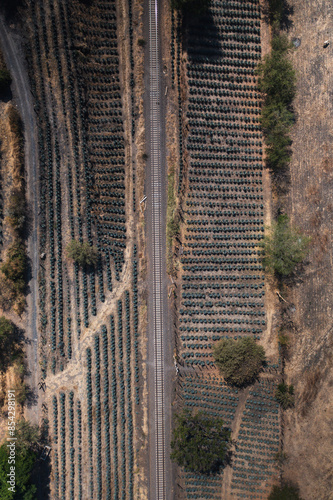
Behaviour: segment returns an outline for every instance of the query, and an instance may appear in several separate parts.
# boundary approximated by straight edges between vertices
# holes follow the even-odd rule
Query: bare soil
[[[295,327],[290,333],[292,339],[289,358],[285,368],[288,381],[295,386],[296,400],[295,411],[288,410],[285,415],[285,451],[288,456],[283,475],[299,484],[302,499],[307,500],[328,500],[333,498],[332,485],[332,450],[333,446],[332,431],[333,408],[332,333],[333,320],[332,293],[333,254],[332,250],[333,168],[333,72],[333,44],[324,49],[323,44],[331,34],[333,22],[333,12],[331,3],[321,0],[306,2],[299,0],[290,0],[293,11],[291,18],[292,24],[287,36],[291,39],[298,37],[301,41],[300,47],[294,50],[291,57],[297,73],[297,95],[294,102],[296,121],[292,134],[293,144],[290,191],[287,201],[292,222],[313,238],[308,259],[299,275],[299,279],[289,288],[289,295],[292,305],[291,314]]]

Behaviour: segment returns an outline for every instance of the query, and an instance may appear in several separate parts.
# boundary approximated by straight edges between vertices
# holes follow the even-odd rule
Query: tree
[[[38,447],[38,442],[40,438],[40,431],[38,425],[32,424],[28,421],[24,419],[22,419],[17,422],[15,431],[15,435],[19,444],[20,449],[27,450],[31,449],[36,451]]]
[[[176,424],[173,432],[171,444],[171,460],[175,461],[178,465],[188,471],[198,472],[204,474],[217,473],[225,461],[228,450],[230,446],[230,431],[224,427],[222,419],[214,418],[201,412],[193,415],[186,409],[181,413],[175,415]]]
[[[292,47],[286,35],[275,35],[272,40],[272,49],[257,66],[256,74],[258,75],[258,85],[259,89],[265,96],[265,103],[268,104],[274,103],[289,106],[294,98],[296,91],[296,74],[292,64],[288,57],[288,52]]]
[[[81,243],[73,239],[67,246],[67,253],[68,257],[77,263],[82,267],[90,266],[94,266],[97,264],[98,256],[98,252],[96,248],[92,246],[90,246],[88,242]]]
[[[259,373],[265,360],[265,355],[264,348],[256,343],[251,337],[244,337],[238,340],[228,339],[223,339],[213,346],[213,354],[216,364],[225,378],[225,380],[233,385],[240,386],[247,385],[253,382]]]
[[[297,264],[303,261],[307,253],[310,240],[310,238],[304,235],[297,229],[293,227],[289,224],[289,218],[285,215],[280,215],[277,221],[270,227],[261,244],[263,250],[262,259],[264,267],[270,272],[282,276],[288,276],[293,272]]]
[[[36,453],[29,449],[22,449],[18,446],[16,446],[15,455],[15,492],[10,491],[7,487],[11,486],[7,483],[10,471],[10,464],[8,463],[9,451],[6,443],[0,447],[0,498],[3,500],[31,500],[36,498],[36,492],[37,490],[35,485],[31,484],[31,475],[36,459]]]
[[[296,73],[288,57],[288,51],[292,48],[287,36],[275,34],[272,40],[272,50],[258,65],[256,71],[258,78],[258,85],[259,89],[264,95],[264,103],[261,115],[261,123],[265,137],[267,146],[267,164],[274,172],[283,171],[289,163],[291,155],[290,145],[291,147],[290,129],[294,119],[294,115],[292,111],[292,101],[295,95],[296,89]]]
[[[300,496],[299,495],[299,491],[298,487],[290,483],[286,483],[281,486],[276,486],[278,485],[273,486],[272,490],[268,498],[268,500],[302,500]]]
[[[293,385],[288,385],[282,382],[278,386],[276,390],[275,397],[276,399],[282,407],[282,408],[286,410],[288,408],[293,407],[295,398],[294,393],[294,389]]]

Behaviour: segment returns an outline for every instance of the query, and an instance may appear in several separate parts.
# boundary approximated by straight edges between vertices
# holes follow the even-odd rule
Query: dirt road
[[[31,275],[29,283],[29,293],[27,297],[27,311],[28,317],[25,335],[27,340],[26,349],[28,376],[26,380],[32,390],[33,396],[31,404],[25,409],[25,417],[34,423],[38,423],[39,416],[38,379],[39,372],[38,365],[38,346],[37,313],[38,292],[37,285],[37,275],[39,263],[37,233],[38,199],[37,152],[36,132],[37,128],[32,97],[30,90],[28,76],[20,38],[5,24],[4,19],[0,16],[0,41],[5,60],[12,77],[12,92],[24,124],[25,134],[25,157],[26,179],[26,194],[31,216],[31,231],[28,238],[28,253],[31,265]]]

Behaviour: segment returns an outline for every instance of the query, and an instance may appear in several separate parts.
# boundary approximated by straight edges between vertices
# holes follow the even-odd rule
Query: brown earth
[[[332,453],[333,444],[332,433],[333,407],[332,337],[333,315],[332,300],[333,276],[332,228],[333,188],[333,90],[333,44],[324,50],[323,42],[329,38],[333,24],[333,12],[331,3],[321,0],[306,2],[299,0],[290,0],[293,11],[288,37],[292,39],[298,37],[301,41],[300,47],[294,50],[291,57],[297,73],[297,93],[294,103],[296,122],[292,132],[293,150],[290,190],[287,198],[288,210],[293,222],[312,238],[309,257],[296,282],[288,290],[289,301],[295,306],[288,309],[295,328],[290,333],[291,341],[290,354],[285,369],[288,382],[294,384],[296,396],[295,411],[288,410],[285,415],[285,432],[284,445],[288,458],[284,468],[284,476],[298,483],[303,500],[328,500],[333,498],[332,483],[333,470]]]

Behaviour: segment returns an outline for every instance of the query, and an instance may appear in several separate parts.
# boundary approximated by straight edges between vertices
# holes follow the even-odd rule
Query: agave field
[[[208,477],[182,472],[186,499],[220,499],[223,484],[224,498],[267,498],[272,480],[276,475],[276,464],[274,457],[279,448],[279,409],[274,397],[274,385],[280,369],[279,360],[272,360],[258,382],[248,390],[235,390],[225,384],[215,369],[211,347],[220,339],[250,336],[259,341],[266,331],[264,274],[259,257],[258,245],[264,234],[262,137],[259,122],[261,104],[254,71],[261,57],[260,23],[261,11],[259,0],[237,1],[224,1],[212,0],[208,13],[200,22],[190,21],[186,29],[186,37],[181,38],[179,23],[173,22],[172,49],[180,104],[181,81],[185,82],[187,90],[186,114],[179,108],[179,141],[180,161],[178,191],[183,194],[186,221],[182,243],[183,251],[181,258],[181,286],[178,309],[178,359],[195,374],[182,379],[180,393],[181,405],[193,410],[199,409],[222,418],[232,431],[236,444],[231,465],[218,476]]]
[[[114,2],[96,2],[93,22],[88,8],[79,2],[66,2],[52,0],[45,2],[35,2],[30,9],[32,19],[30,63],[31,63],[33,92],[38,97],[36,107],[39,123],[40,193],[40,218],[41,222],[40,251],[45,258],[40,275],[40,306],[42,315],[41,324],[45,344],[50,342],[53,356],[44,368],[55,373],[62,370],[72,355],[73,344],[80,338],[82,328],[88,328],[91,316],[96,316],[98,304],[104,303],[106,290],[112,291],[122,272],[126,245],[125,160],[124,133],[119,76],[119,58],[117,48],[117,28]],[[74,264],[74,274],[68,271],[65,259],[65,247],[71,239],[88,242],[99,249],[99,260],[96,273],[90,273]],[[75,292],[72,297],[69,291],[73,279]],[[50,279],[46,279],[46,269],[50,269]],[[89,45],[89,55],[85,54]]]
[[[42,342],[40,355],[42,374],[48,388],[45,398],[50,429],[52,473],[51,499],[134,499],[135,434],[142,410],[142,382],[139,369],[140,359],[138,299],[138,282],[139,266],[137,245],[134,232],[128,233],[128,218],[135,212],[135,175],[125,143],[133,139],[135,132],[132,108],[127,119],[129,127],[125,130],[123,93],[128,90],[134,107],[133,8],[131,0],[124,7],[128,15],[126,23],[131,35],[128,41],[130,82],[124,82],[120,63],[118,9],[116,0],[96,0],[89,2],[74,0],[39,0],[27,6],[27,27],[26,48],[38,127],[39,188],[39,245],[40,251],[39,292],[40,330]],[[97,247],[98,259],[94,269],[80,266],[68,259],[66,248],[72,239]],[[130,263],[125,267],[125,251]]]
[[[82,362],[84,366],[84,379],[79,391],[60,392],[53,396],[53,419],[52,426],[54,471],[53,498],[103,498],[107,499],[126,498],[134,498],[134,416],[139,400],[133,404],[135,389],[135,375],[132,370],[133,362],[136,356],[135,337],[133,329],[134,325],[130,303],[133,298],[128,290],[118,302],[116,312],[108,318],[108,324],[101,326],[100,331],[94,335],[93,344],[82,353]],[[79,399],[78,392],[82,392],[83,398]]]

